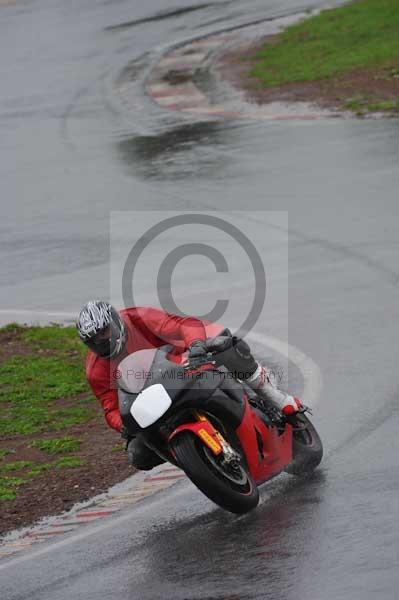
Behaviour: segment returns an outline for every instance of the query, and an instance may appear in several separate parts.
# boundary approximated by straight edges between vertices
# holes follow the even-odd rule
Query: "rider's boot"
[[[303,410],[303,406],[299,399],[280,391],[269,376],[267,370],[254,358],[248,345],[244,340],[234,337],[229,333],[214,340],[219,342],[219,348],[218,359],[220,363],[227,367],[237,380],[244,382],[257,393],[260,398],[264,400],[269,404],[283,413],[287,417],[294,415],[299,411]]]
[[[303,408],[301,401],[296,397],[289,395],[277,388],[277,387],[269,376],[266,368],[258,363],[257,369],[245,382],[263,399],[278,409],[287,417],[294,415]]]

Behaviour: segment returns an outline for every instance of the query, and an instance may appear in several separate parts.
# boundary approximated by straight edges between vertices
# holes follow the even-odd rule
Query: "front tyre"
[[[257,506],[259,499],[258,489],[254,481],[242,464],[226,465],[222,463],[223,455],[215,456],[199,438],[189,431],[183,431],[170,441],[173,451],[179,464],[193,483],[211,500],[224,509],[233,513],[242,514],[251,510]]]
[[[319,464],[322,458],[323,452],[323,448],[321,440],[315,428],[309,419],[302,413],[298,413],[295,418],[293,436],[293,460],[290,465],[284,470],[292,475],[301,476],[305,476],[310,474]]]

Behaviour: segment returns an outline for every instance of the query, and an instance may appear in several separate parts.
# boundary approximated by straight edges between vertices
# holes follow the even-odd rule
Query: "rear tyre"
[[[259,499],[259,494],[257,486],[243,464],[226,466],[222,464],[221,459],[213,454],[202,442],[199,438],[189,431],[183,431],[171,440],[171,445],[179,464],[193,483],[211,500],[224,509],[237,514],[244,514],[257,506]]]
[[[315,428],[309,419],[303,413],[299,413],[295,419],[293,435],[293,460],[289,466],[285,469],[286,472],[296,476],[305,476],[310,474],[320,464],[323,454],[323,448],[321,440]]]

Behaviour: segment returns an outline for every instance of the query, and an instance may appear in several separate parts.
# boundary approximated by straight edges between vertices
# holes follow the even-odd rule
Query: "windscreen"
[[[153,349],[147,349],[138,351],[127,356],[118,366],[119,376],[118,385],[124,390],[129,393],[136,394],[140,393],[143,388],[152,375],[152,367],[157,351],[156,347]]]

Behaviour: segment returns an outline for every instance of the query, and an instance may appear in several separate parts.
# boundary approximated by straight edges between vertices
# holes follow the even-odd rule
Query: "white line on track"
[[[70,324],[71,320],[76,320],[76,313],[57,311],[48,311],[16,309],[0,309],[0,326],[13,322],[24,324],[25,323],[34,324],[55,322],[53,321],[61,322],[65,324]]]
[[[320,369],[314,361],[297,348],[272,336],[251,332],[247,337],[276,351],[293,362],[302,373],[304,380],[303,400],[307,405],[314,406],[320,396],[322,385],[322,377]],[[113,527],[133,518],[130,510],[124,514],[110,518],[98,525],[94,524],[88,529],[84,528],[80,533],[72,534],[64,539],[54,543],[47,544],[43,547],[27,554],[5,561],[0,564],[0,571],[46,554],[56,549],[67,546]],[[5,313],[29,315],[32,321],[39,317],[41,319],[52,318],[56,315],[69,319],[75,317],[74,313],[63,312],[17,311],[11,311],[0,310],[0,315]]]
[[[322,376],[320,368],[311,358],[295,347],[274,337],[253,332],[250,332],[247,337],[276,351],[280,354],[287,357],[302,373],[304,381],[303,401],[310,407],[314,407],[320,398],[322,386]]]
[[[41,311],[30,309],[24,310],[26,309],[0,309],[0,314],[11,315],[16,315],[14,316],[22,315],[29,316],[33,321],[35,317],[39,317],[44,319],[47,317],[51,317],[59,315],[59,316],[67,318],[76,318],[76,313],[60,311]]]

